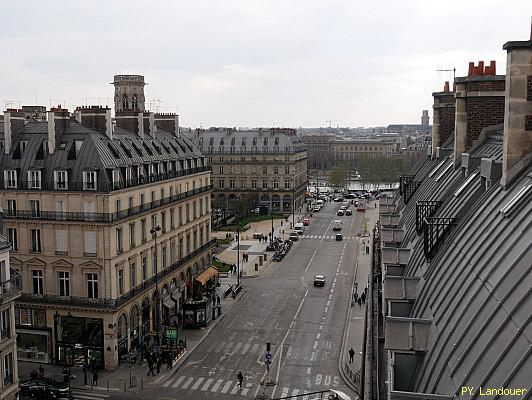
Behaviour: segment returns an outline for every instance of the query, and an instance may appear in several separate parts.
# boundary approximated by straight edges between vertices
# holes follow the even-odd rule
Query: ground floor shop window
[[[14,381],[13,376],[14,378],[14,372],[13,367],[14,369],[13,360],[13,354],[11,353],[6,354],[8,355],[3,356],[3,362],[2,360],[3,366],[3,386],[11,385]]]
[[[16,331],[17,333],[17,356],[19,360],[38,362],[45,363],[50,363],[51,361],[50,330],[38,330],[22,329],[17,327]]]

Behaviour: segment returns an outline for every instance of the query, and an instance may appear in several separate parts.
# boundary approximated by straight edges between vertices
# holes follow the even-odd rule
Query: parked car
[[[313,281],[314,286],[324,286],[325,284],[326,279],[325,276],[321,275],[315,275],[314,278],[314,283]]]
[[[291,234],[290,232],[289,238],[291,241],[295,241],[299,240],[299,234],[296,232],[292,232]]]
[[[343,209],[339,209],[337,213],[337,216],[344,216],[344,211]]]
[[[302,221],[302,222],[304,226],[308,226],[310,221],[309,222],[309,218],[304,218]]]
[[[351,209],[347,209],[345,213],[346,216],[352,216],[352,211]]]
[[[343,239],[343,235],[341,233],[337,233],[335,237],[336,241],[342,241]]]
[[[321,207],[317,205],[315,207],[314,205],[313,212],[319,212],[321,209]]]
[[[343,198],[339,197],[337,197],[332,200],[335,202],[339,202],[343,201]]]
[[[339,220],[334,220],[333,223],[333,231],[340,231],[342,227],[342,222]]]
[[[69,393],[68,387],[65,383],[53,381],[52,379],[46,378],[37,378],[24,381],[19,384],[20,390],[22,395],[39,398],[53,398],[68,397]]]

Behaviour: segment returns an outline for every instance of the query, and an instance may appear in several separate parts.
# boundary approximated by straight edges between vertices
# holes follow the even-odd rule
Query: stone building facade
[[[15,324],[15,311],[14,302],[20,295],[20,277],[14,270],[10,268],[10,262],[9,258],[10,244],[2,234],[1,223],[0,224],[0,400],[13,400],[17,398],[18,388],[18,378],[17,355]]]
[[[307,186],[307,153],[295,131],[290,129],[272,129],[241,131],[232,129],[216,130],[199,130],[189,133],[190,137],[206,156],[212,168],[213,195],[213,207],[231,212],[234,207],[234,200],[239,199],[248,209],[239,212],[248,212],[261,204],[278,213],[289,213],[302,206]]]
[[[87,361],[107,369],[116,368],[123,354],[142,345],[150,346],[157,335],[156,327],[179,323],[183,305],[201,286],[195,278],[210,266],[213,243],[210,239],[210,169],[205,158],[191,141],[179,135],[179,130],[169,131],[149,123],[155,119],[149,112],[146,130],[129,131],[113,124],[111,110],[99,107],[83,107],[71,113],[59,108],[50,110],[46,122],[25,122],[19,110],[6,110],[0,130],[4,143],[4,152],[0,155],[1,181],[0,203],[5,211],[6,234],[13,247],[10,265],[22,275],[22,296],[17,300],[15,312],[19,356],[31,361],[83,366]],[[149,231],[158,225],[157,240]],[[139,95],[139,112],[146,114]]]

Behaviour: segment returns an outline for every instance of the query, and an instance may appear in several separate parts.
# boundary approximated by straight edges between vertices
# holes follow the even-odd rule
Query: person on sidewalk
[[[349,350],[349,363],[352,363],[354,358],[355,352],[353,348],[351,347]]]
[[[238,375],[237,373],[238,385],[241,390],[242,389],[243,379],[243,375],[241,371],[239,369]]]
[[[150,374],[150,372],[152,376],[156,376],[154,375],[153,366],[154,368],[153,361],[153,360],[150,355],[148,358],[148,366],[149,370],[147,374],[148,377]]]
[[[92,383],[93,386],[97,386],[98,380],[98,374],[96,370],[93,372]]]
[[[358,304],[360,308],[362,303],[361,301],[361,297],[358,298]]]
[[[42,377],[40,378],[44,377],[44,368],[42,364],[40,364],[39,369],[39,377]]]

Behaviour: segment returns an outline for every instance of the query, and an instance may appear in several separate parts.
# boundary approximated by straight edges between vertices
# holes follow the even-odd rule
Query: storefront
[[[26,307],[15,307],[15,322],[17,337],[17,356],[19,360],[30,361],[42,363],[50,363],[53,361],[52,348],[52,329],[46,325],[46,310]]]
[[[104,364],[104,349],[103,320],[95,318],[67,316],[56,314],[54,317],[54,325],[56,349],[56,363],[60,365],[73,366],[82,367],[86,365],[93,365],[103,370]]]
[[[210,266],[196,277],[195,280],[199,287],[195,288],[195,293],[199,293],[203,295],[205,291],[211,291],[215,286],[217,282],[218,271],[214,266]]]
[[[212,301],[210,296],[205,296],[200,300],[190,300],[185,303],[183,307],[183,328],[195,328],[206,327],[212,318],[213,311],[211,307]]]

